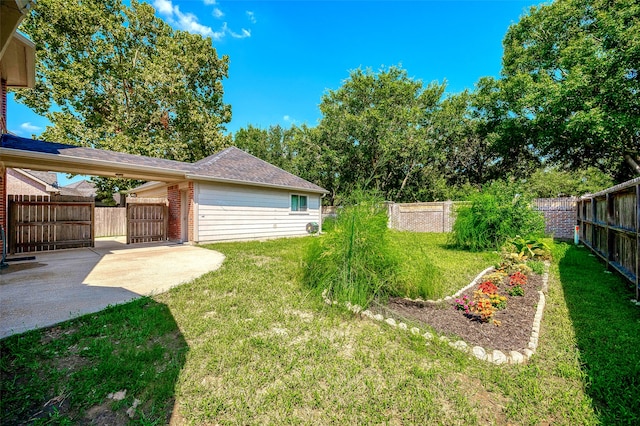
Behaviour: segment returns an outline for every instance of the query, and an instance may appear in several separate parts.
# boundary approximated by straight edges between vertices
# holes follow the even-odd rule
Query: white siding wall
[[[307,235],[306,224],[310,222],[321,223],[320,194],[264,188],[207,183],[201,182],[195,195],[197,206],[198,242],[271,238],[303,235]],[[290,212],[290,195],[295,193],[308,196],[308,212]]]

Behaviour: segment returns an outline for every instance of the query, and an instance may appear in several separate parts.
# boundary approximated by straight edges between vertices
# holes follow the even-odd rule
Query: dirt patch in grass
[[[507,307],[496,312],[494,318],[502,323],[499,327],[491,323],[482,322],[477,318],[455,309],[455,299],[438,303],[427,301],[417,301],[401,298],[392,298],[386,306],[376,308],[384,314],[411,322],[417,322],[429,325],[437,332],[449,336],[456,336],[472,346],[480,346],[486,349],[495,349],[503,351],[520,351],[527,348],[531,335],[533,322],[539,300],[539,291],[542,287],[542,276],[531,273],[525,286],[525,296],[508,296],[507,291],[508,285],[504,281],[499,287],[499,294],[507,296]],[[478,289],[478,284],[464,293],[473,299],[473,292]]]

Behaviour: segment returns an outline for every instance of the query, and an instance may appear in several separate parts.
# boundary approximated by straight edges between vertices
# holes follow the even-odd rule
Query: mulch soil
[[[455,298],[449,301],[443,301],[438,303],[430,301],[417,301],[401,298],[391,298],[386,306],[380,306],[375,310],[387,316],[391,316],[410,323],[423,323],[432,327],[436,332],[450,337],[454,336],[464,341],[471,346],[480,346],[488,350],[515,351],[521,351],[527,347],[531,335],[533,322],[540,296],[538,292],[542,287],[542,276],[533,273],[528,276],[528,282],[522,287],[525,291],[525,296],[510,296],[507,292],[508,287],[507,278],[499,287],[499,294],[507,297],[507,308],[495,312],[494,318],[501,322],[500,326],[485,322],[481,322],[478,318],[455,309]],[[464,293],[472,300],[474,291],[478,289],[479,284],[470,288]]]

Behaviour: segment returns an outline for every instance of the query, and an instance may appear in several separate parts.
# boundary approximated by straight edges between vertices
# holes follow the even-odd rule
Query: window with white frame
[[[291,197],[291,211],[294,212],[306,212],[307,210],[307,196],[305,195],[292,194]]]

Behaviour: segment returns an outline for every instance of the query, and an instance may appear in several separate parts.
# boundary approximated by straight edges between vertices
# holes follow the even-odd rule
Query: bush
[[[520,195],[514,187],[501,183],[494,183],[491,187],[481,193],[472,196],[469,204],[460,206],[456,210],[457,216],[450,239],[450,243],[457,247],[473,251],[498,250],[510,238],[520,235],[527,237],[537,237],[544,234],[544,220],[542,215],[531,208],[530,199]]]
[[[355,191],[349,204],[340,210],[332,231],[316,239],[305,256],[305,282],[319,294],[325,293],[330,299],[359,305],[364,308],[377,296],[390,291],[398,269],[398,263],[387,241],[387,218],[386,209],[381,198],[370,193]]]

